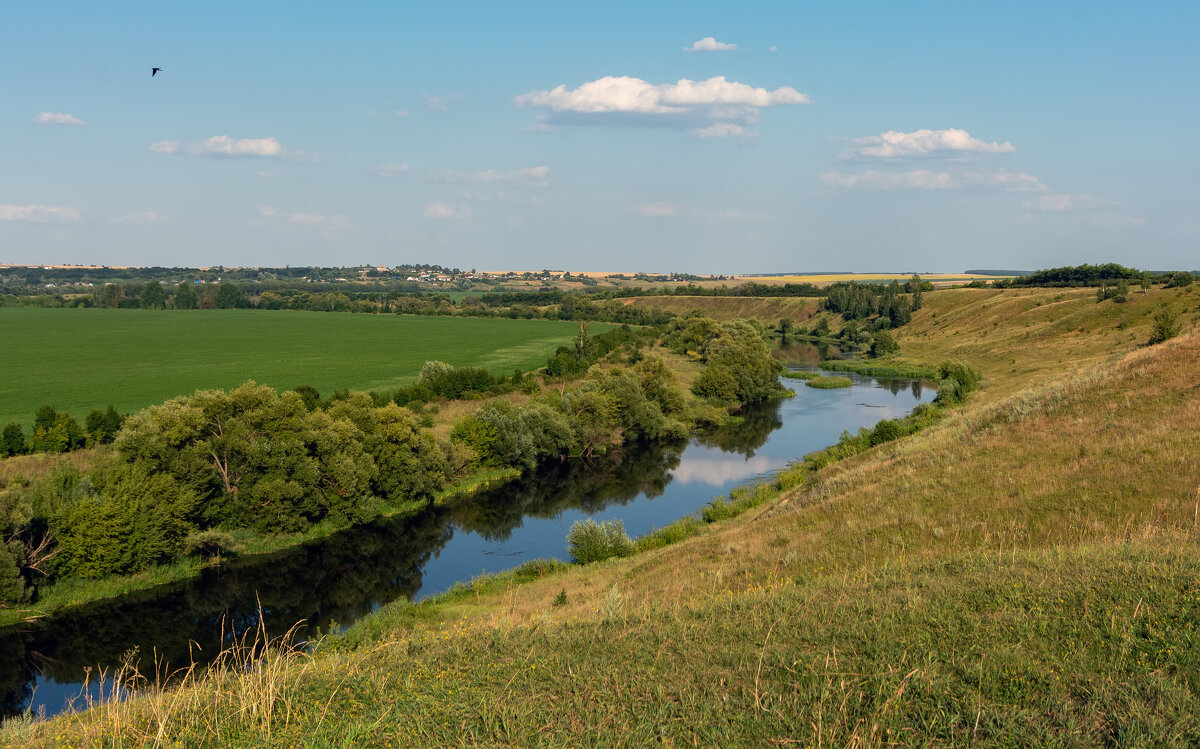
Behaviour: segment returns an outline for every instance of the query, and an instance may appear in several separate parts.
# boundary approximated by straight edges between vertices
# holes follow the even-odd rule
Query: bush
[[[1180,330],[1179,316],[1177,312],[1164,304],[1157,309],[1153,316],[1153,323],[1151,336],[1148,342],[1151,345],[1163,342],[1172,338],[1179,334]]]
[[[1166,288],[1187,287],[1194,281],[1194,277],[1192,273],[1185,271],[1181,271],[1172,274],[1168,279]]]
[[[206,559],[237,556],[240,546],[231,533],[214,529],[209,529],[188,534],[183,543],[183,554],[188,555],[196,555]]]
[[[899,351],[899,345],[887,330],[879,330],[875,334],[871,349],[871,354],[874,358],[893,354]]]
[[[615,557],[623,557],[631,555],[634,550],[633,542],[625,532],[622,520],[615,519],[599,523],[589,518],[583,521],[578,521],[573,524],[567,533],[568,551],[574,560],[585,564]]]

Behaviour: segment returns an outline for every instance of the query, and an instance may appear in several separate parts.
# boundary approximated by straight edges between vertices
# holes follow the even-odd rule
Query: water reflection
[[[7,715],[43,705],[51,715],[77,694],[87,669],[117,665],[125,653],[137,648],[145,665],[156,656],[175,666],[186,665],[193,654],[200,662],[215,655],[233,634],[259,626],[260,615],[270,635],[280,634],[302,619],[308,624],[302,635],[350,623],[390,601],[431,595],[483,572],[496,572],[536,557],[566,558],[565,535],[572,521],[586,517],[623,519],[630,535],[640,535],[698,510],[716,495],[781,468],[802,455],[836,441],[843,429],[855,430],[903,414],[934,395],[919,383],[878,381],[854,375],[855,388],[819,391],[788,380],[797,396],[748,409],[730,427],[678,444],[642,445],[599,460],[562,462],[448,508],[431,508],[416,518],[372,523],[275,555],[238,561],[205,571],[198,579],[72,610],[39,623],[0,633],[0,712]]]

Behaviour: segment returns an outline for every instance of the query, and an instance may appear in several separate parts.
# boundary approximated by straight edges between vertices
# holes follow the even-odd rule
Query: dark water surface
[[[715,497],[774,473],[805,454],[836,442],[841,432],[907,414],[916,404],[933,400],[934,388],[910,381],[851,376],[855,386],[831,391],[806,388],[801,381],[785,380],[797,396],[747,409],[740,424],[676,445],[639,446],[596,462],[571,461],[550,467],[445,509],[435,508],[407,520],[381,521],[269,556],[236,561],[205,570],[199,578],[71,610],[23,628],[0,631],[0,716],[30,708],[53,715],[79,696],[86,670],[113,666],[135,647],[146,665],[156,656],[177,667],[215,655],[234,633],[258,627],[260,612],[270,636],[279,635],[302,620],[301,636],[346,625],[395,599],[422,599],[481,574],[503,571],[535,558],[568,558],[565,538],[571,523],[584,518],[621,518],[629,535],[638,536],[695,512]]]

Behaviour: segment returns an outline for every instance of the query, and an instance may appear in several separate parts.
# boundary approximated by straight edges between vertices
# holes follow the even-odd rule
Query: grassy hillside
[[[667,297],[655,296],[651,297],[638,297],[628,300],[629,304],[685,314],[693,310],[699,310],[709,317],[720,320],[743,318],[754,318],[766,324],[775,325],[783,318],[789,318],[796,324],[801,324],[817,313],[820,298],[746,297]]]
[[[965,358],[985,372],[984,391],[927,430],[832,465],[793,489],[764,488],[768,503],[673,545],[586,567],[526,571],[476,583],[424,604],[390,606],[315,653],[257,663],[249,675],[213,674],[190,686],[31,728],[11,725],[3,736],[15,744],[242,745],[707,745],[1195,745],[1200,739],[1200,470],[1195,434],[1200,433],[1200,336],[1193,321],[1181,338],[1148,348],[1145,313],[1165,298],[1194,320],[1200,293],[1158,291],[1122,306],[1085,299],[1085,292],[964,292],[934,293],[901,339],[906,355]]]
[[[425,360],[440,359],[457,366],[479,366],[506,375],[516,368],[527,370],[544,365],[547,357],[577,334],[577,324],[572,322],[241,310],[162,312],[131,310],[0,308],[0,425],[19,419],[29,430],[37,407],[49,403],[81,420],[90,409],[113,404],[124,414],[200,388],[232,388],[250,379],[282,390],[308,383],[327,395],[338,389],[385,390],[413,382]],[[610,326],[594,325],[596,334]]]

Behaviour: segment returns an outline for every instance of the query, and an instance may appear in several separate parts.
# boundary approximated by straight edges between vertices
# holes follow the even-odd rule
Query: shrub
[[[231,533],[215,529],[208,529],[188,534],[183,543],[183,551],[185,555],[196,555],[206,559],[237,556],[240,546]]]
[[[722,497],[717,497],[702,509],[702,517],[705,523],[712,523],[735,516],[737,514],[731,502]]]
[[[887,330],[879,330],[875,334],[871,349],[871,356],[878,357],[893,354],[899,351],[899,345]]]
[[[1180,331],[1179,314],[1165,304],[1159,307],[1154,314],[1151,336],[1148,342],[1151,345],[1163,342],[1176,336]]]
[[[585,564],[614,557],[623,557],[631,555],[634,550],[633,542],[625,532],[622,520],[614,519],[600,523],[589,518],[583,521],[576,521],[567,533],[568,551],[574,560]]]
[[[1194,277],[1192,273],[1185,271],[1181,271],[1172,274],[1168,279],[1166,286],[1168,288],[1183,287],[1187,287],[1194,281]]]

